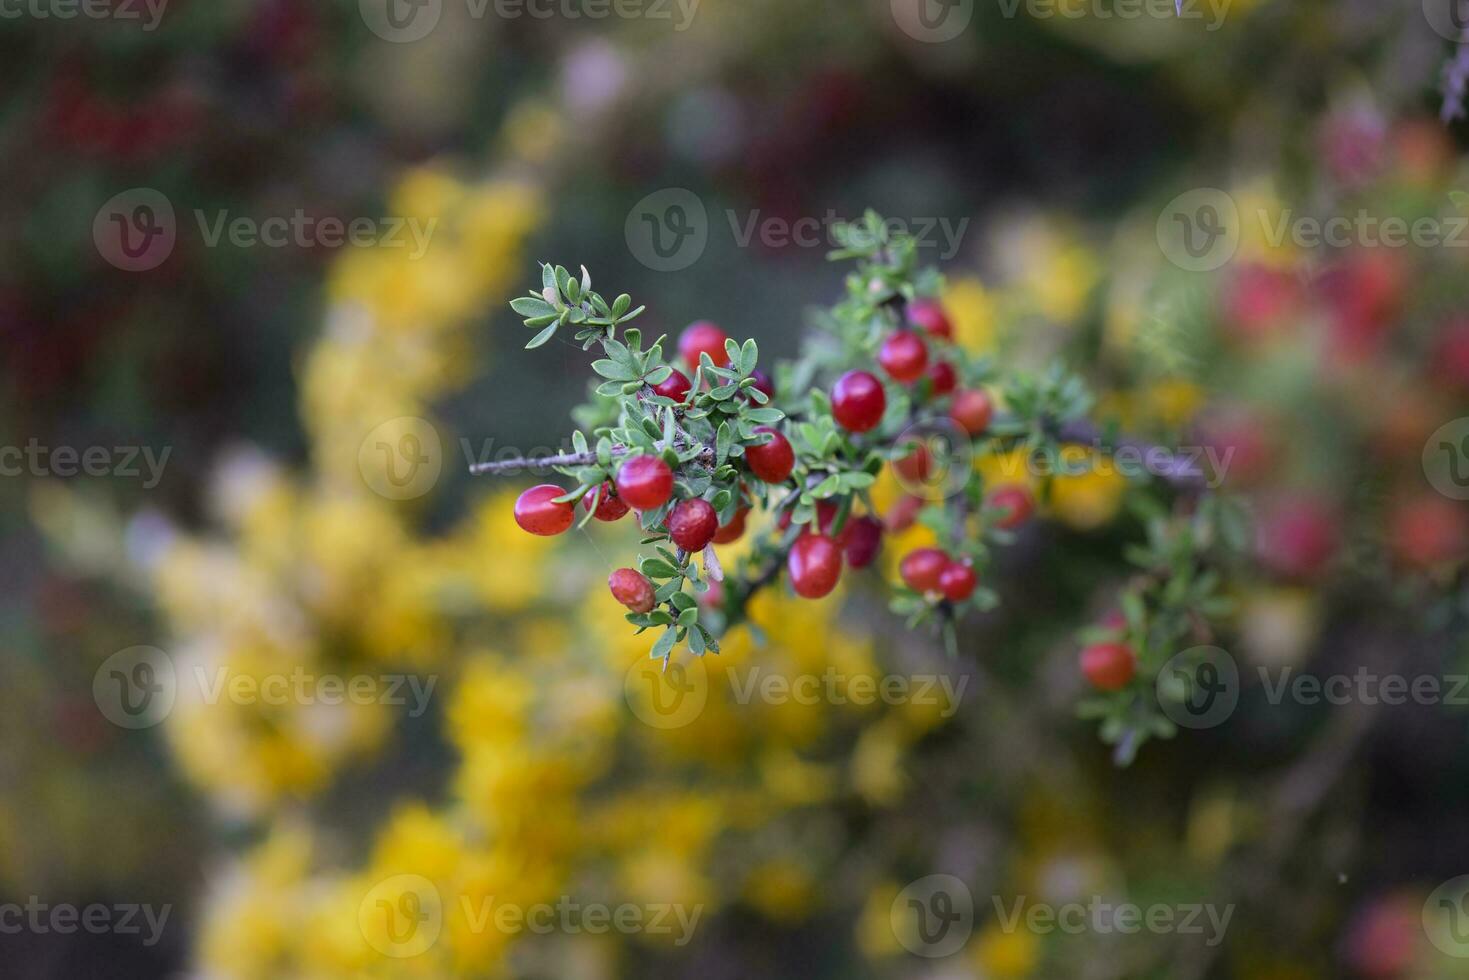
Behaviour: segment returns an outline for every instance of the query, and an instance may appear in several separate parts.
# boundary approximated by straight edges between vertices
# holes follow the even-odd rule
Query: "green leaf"
[[[660,559],[651,557],[642,559],[639,566],[641,572],[651,579],[669,579],[679,575],[678,570],[672,565]]]
[[[528,350],[537,348],[550,341],[555,334],[559,326],[559,322],[553,322],[534,337],[526,344],[524,349]]]
[[[666,660],[671,652],[676,638],[674,629],[666,629],[652,648],[650,654],[651,659],[661,659]]]

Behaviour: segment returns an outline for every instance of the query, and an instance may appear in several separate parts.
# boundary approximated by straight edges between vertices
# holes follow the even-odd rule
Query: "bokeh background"
[[[1442,68],[1457,53],[1450,4],[1244,0],[1206,5],[889,0],[639,3],[299,0],[27,1],[0,18],[1,445],[30,452],[0,480],[0,903],[169,907],[161,933],[24,928],[0,933],[0,975],[21,977],[296,976],[1207,978],[1469,976],[1469,928],[1456,931],[1469,858],[1465,707],[1271,698],[1256,670],[1453,678],[1464,664],[1465,484],[1423,464],[1443,440],[1469,456],[1469,380],[1469,249],[1462,121],[1440,122]],[[884,613],[876,575],[813,607],[773,594],[714,666],[687,665],[702,706],[671,719],[648,707],[638,640],[601,584],[637,543],[617,525],[544,543],[515,529],[509,506],[528,478],[470,478],[471,460],[564,445],[589,377],[583,352],[562,344],[530,352],[507,299],[536,282],[536,259],[589,267],[598,288],[646,302],[655,333],[710,318],[773,357],[794,353],[811,311],[840,295],[826,234],[788,242],[790,223],[857,217],[869,206],[928,235],[960,343],[1025,369],[1059,359],[1095,384],[1102,415],[1143,436],[1233,451],[1225,489],[1249,500],[1260,525],[1258,561],[1238,572],[1226,647],[1246,676],[1237,710],[1221,725],[1152,744],[1121,770],[1077,711],[1076,629],[1103,614],[1129,572],[1118,556],[1141,535],[1118,477],[1069,477],[1004,562],[1003,607],[967,628],[957,660]],[[935,677],[966,686],[953,704],[739,703],[726,668],[799,678],[834,667],[845,677]],[[425,705],[207,702],[192,676],[262,678],[295,672],[434,683]],[[701,909],[691,941],[651,930],[507,932],[474,919],[486,899],[524,907],[560,901]],[[1006,927],[1015,900],[1056,906],[1093,900],[1234,911],[1220,942],[1182,931]],[[103,709],[110,668],[151,647],[182,680],[167,715],[129,729]],[[1395,247],[1271,234],[1277,221],[1362,214],[1427,221],[1457,242]],[[904,890],[936,873],[958,877],[973,898],[957,948],[939,951],[901,926]],[[409,434],[434,457],[433,475],[405,489],[374,458]],[[691,199],[703,236],[661,256],[646,222]],[[295,216],[307,231],[278,246],[210,230]],[[1222,207],[1229,234],[1195,255],[1173,233],[1193,220],[1202,236]],[[371,914],[379,901],[429,923],[406,938]],[[324,220],[368,219],[372,242],[340,245]],[[120,259],[115,231],[129,223],[152,244]],[[426,248],[399,247],[408,226],[429,229]],[[100,446],[96,473],[64,462]]]

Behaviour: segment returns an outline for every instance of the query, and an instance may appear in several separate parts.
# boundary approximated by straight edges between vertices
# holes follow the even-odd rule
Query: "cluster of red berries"
[[[899,566],[899,573],[905,584],[915,591],[921,593],[940,593],[949,601],[959,602],[968,599],[973,593],[978,583],[978,577],[969,559],[956,560],[940,548],[925,547],[913,550],[903,557]]]
[[[884,529],[899,530],[910,525],[925,501],[913,496],[903,498],[885,523],[872,515],[853,515],[833,534],[838,508],[831,500],[818,503],[816,520],[792,544],[785,564],[793,590],[803,598],[820,598],[835,590],[844,565],[858,570],[874,563],[880,551]],[[928,337],[951,341],[954,328],[938,303],[920,300],[908,305],[909,327],[897,330],[884,341],[877,356],[878,367],[895,383],[911,385],[927,378],[929,397],[952,396],[949,418],[972,438],[988,430],[994,410],[989,394],[979,389],[958,390],[957,372],[949,361],[930,361]],[[623,460],[614,478],[583,498],[582,504],[600,521],[618,521],[631,510],[653,511],[665,506],[674,494],[674,473],[661,456],[639,455]],[[967,600],[977,587],[978,575],[968,560],[955,560],[936,548],[915,550],[903,559],[901,576],[916,592],[937,594],[956,602]],[[709,544],[733,542],[743,534],[748,508],[740,508],[728,524],[720,526],[715,508],[702,498],[680,500],[668,513],[665,527],[674,544],[687,553],[697,553]],[[881,423],[888,405],[883,382],[870,372],[855,369],[840,376],[829,393],[836,424],[853,434],[871,431]],[[727,365],[726,333],[712,322],[698,321],[682,331],[677,351],[690,373],[675,368],[653,391],[676,402],[686,401],[693,386],[690,377],[706,353],[715,365]],[[566,532],[576,520],[573,503],[556,500],[566,492],[555,484],[541,484],[523,492],[515,505],[515,520],[526,532],[549,536]],[[788,437],[773,427],[763,426],[754,430],[768,441],[745,447],[744,460],[751,477],[768,484],[782,484],[791,477],[797,458]],[[638,571],[626,567],[612,572],[608,585],[619,602],[636,613],[653,609],[654,585]],[[1002,486],[991,493],[987,502],[1001,514],[993,521],[996,527],[1013,528],[1028,518],[1034,503],[1023,486]],[[927,477],[931,459],[921,446],[914,454],[896,464],[899,474],[919,480]],[[775,391],[768,377],[756,371],[756,386],[770,398]],[[780,529],[789,527],[790,512],[781,514]]]

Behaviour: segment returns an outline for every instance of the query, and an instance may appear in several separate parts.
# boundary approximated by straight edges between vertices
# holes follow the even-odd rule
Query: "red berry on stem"
[[[835,541],[823,535],[806,535],[797,539],[791,549],[787,563],[792,585],[796,593],[804,598],[815,599],[829,594],[835,587],[840,577],[842,561],[841,549]]]
[[[908,317],[911,323],[933,336],[952,339],[953,335],[952,325],[943,308],[937,301],[920,299],[908,304]]]
[[[519,496],[514,506],[514,516],[517,524],[525,531],[540,536],[553,536],[563,533],[572,525],[575,516],[573,504],[565,502],[558,503],[553,499],[567,493],[562,487],[550,484],[541,484],[528,489]]]
[[[922,377],[928,363],[928,353],[926,345],[916,332],[909,330],[898,330],[885,340],[878,353],[878,363],[889,376],[901,383],[911,383]]]
[[[993,413],[993,403],[984,391],[976,389],[968,389],[957,392],[950,410],[950,418],[971,436],[978,436],[988,429]]]
[[[692,553],[700,552],[714,537],[718,530],[717,514],[710,503],[702,499],[695,498],[681,501],[675,505],[668,518],[667,525],[674,543],[683,550]]]
[[[647,613],[655,607],[655,591],[651,582],[639,572],[631,568],[622,568],[614,571],[609,577],[609,588],[615,599],[630,610],[637,613]]]
[[[1028,519],[1034,509],[1034,501],[1029,491],[1021,485],[1010,484],[998,487],[989,494],[986,501],[988,506],[1006,512],[993,519],[994,526],[1006,530],[1015,528]]]
[[[1080,655],[1080,666],[1083,674],[1094,687],[1104,691],[1116,691],[1126,686],[1136,674],[1136,658],[1130,647],[1121,643],[1101,643],[1084,648]]]
[[[583,497],[582,502],[583,509],[590,510],[592,506],[593,496],[599,497],[593,517],[599,521],[610,522],[617,521],[626,515],[630,509],[627,503],[616,495],[615,488],[610,480],[601,485],[600,494],[590,493]]]
[[[952,364],[946,361],[939,361],[929,366],[926,373],[931,383],[931,393],[935,396],[945,395],[954,391],[957,385],[957,373]]]
[[[712,540],[716,544],[726,544],[741,538],[746,528],[746,520],[749,511],[749,507],[740,507],[728,524],[722,525],[715,534]]]
[[[768,426],[761,426],[754,431],[758,434],[770,433],[774,436],[772,440],[761,445],[746,446],[745,458],[752,473],[765,483],[780,483],[789,478],[795,463],[794,451],[789,441],[782,433]]]
[[[874,428],[880,423],[886,407],[886,396],[881,382],[873,375],[864,371],[849,371],[838,379],[831,392],[831,399],[833,414],[838,424],[852,432],[865,432]]]
[[[688,326],[679,337],[678,346],[679,352],[689,367],[690,372],[696,371],[701,362],[700,355],[707,352],[714,364],[721,367],[728,363],[728,356],[724,345],[728,335],[715,324],[709,321],[696,321]]]
[[[903,557],[899,567],[900,576],[909,587],[918,592],[939,591],[941,575],[951,563],[947,554],[938,548],[929,547],[916,549]]]
[[[689,377],[682,372],[675,368],[669,376],[662,382],[653,386],[654,392],[658,395],[682,402],[691,388],[692,383]]]
[[[622,463],[617,473],[616,482],[619,496],[630,506],[641,511],[657,509],[670,499],[673,489],[673,473],[660,457],[644,455],[629,458]]]
[[[866,568],[874,562],[881,549],[883,529],[882,523],[869,514],[849,521],[846,530],[845,556],[848,566],[854,569]]]
[[[940,576],[938,584],[940,591],[951,601],[960,602],[969,598],[977,587],[978,577],[971,564],[967,561],[949,562]]]

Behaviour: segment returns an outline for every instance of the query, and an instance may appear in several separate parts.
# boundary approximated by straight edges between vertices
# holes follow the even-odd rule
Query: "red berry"
[[[750,377],[754,379],[755,383],[752,388],[760,391],[766,395],[767,399],[773,399],[775,395],[775,389],[772,378],[762,370],[756,369],[751,372]]]
[[[1134,677],[1136,670],[1136,658],[1130,647],[1121,643],[1101,643],[1084,648],[1080,655],[1080,666],[1083,674],[1094,687],[1106,691],[1116,691],[1126,686]]]
[[[621,464],[616,477],[616,483],[619,496],[630,506],[641,511],[657,509],[670,499],[673,489],[673,475],[667,464],[659,457],[644,455],[629,458]]]
[[[675,368],[669,376],[662,382],[653,386],[654,393],[681,403],[684,400],[692,385],[690,378],[682,372]]]
[[[710,503],[702,499],[695,498],[681,501],[674,507],[668,518],[667,525],[674,543],[683,550],[692,553],[701,551],[714,537],[718,530],[717,514]]]
[[[749,507],[740,507],[729,523],[719,527],[712,540],[716,544],[726,544],[741,538],[746,528],[746,521]]]
[[[969,598],[977,587],[978,577],[969,561],[950,562],[941,574],[938,582],[939,590],[951,601],[960,602]]]
[[[1320,572],[1337,551],[1339,539],[1337,521],[1332,511],[1312,498],[1303,496],[1278,501],[1257,522],[1257,553],[1264,566],[1286,577],[1308,578]]]
[[[929,547],[917,549],[908,553],[900,562],[899,571],[904,582],[912,589],[919,592],[937,591],[940,587],[941,576],[950,563],[948,556],[940,549]]]
[[[696,321],[688,326],[679,337],[678,346],[679,351],[692,373],[700,366],[702,353],[708,353],[715,366],[724,366],[729,362],[725,344],[728,335],[715,324],[709,321]]]
[[[1005,512],[992,520],[995,527],[1008,530],[1017,527],[1028,519],[1034,508],[1034,501],[1029,491],[1023,486],[1012,484],[998,487],[989,494],[986,501],[988,507]]]
[[[514,507],[514,516],[517,524],[525,531],[540,536],[553,536],[565,532],[574,522],[574,506],[567,502],[557,502],[553,499],[566,493],[562,487],[550,484],[542,484],[528,489],[519,496]]]
[[[922,339],[916,332],[909,330],[898,330],[885,340],[878,353],[878,363],[889,376],[901,383],[911,383],[922,377],[928,363],[928,351]]]
[[[700,605],[710,609],[718,609],[723,606],[724,594],[721,583],[710,581],[706,592],[696,597],[696,601]]]
[[[881,382],[873,375],[864,371],[849,371],[838,379],[831,392],[832,411],[837,423],[850,432],[865,432],[874,428],[880,423],[886,408],[886,396]]]
[[[873,563],[881,550],[883,527],[881,522],[868,514],[848,522],[846,529],[846,542],[844,548],[847,565],[855,570],[867,567]]]
[[[927,480],[932,471],[932,456],[925,444],[919,443],[912,453],[894,462],[894,470],[901,479],[910,483],[922,483]]]
[[[655,591],[651,582],[642,574],[631,568],[621,568],[611,573],[608,580],[610,590],[615,599],[630,610],[637,613],[647,613],[655,607]]]
[[[787,563],[792,585],[796,593],[804,598],[815,599],[829,594],[835,587],[840,577],[843,553],[837,543],[825,535],[806,535],[799,538],[792,547]]]
[[[926,373],[931,383],[931,392],[935,397],[953,392],[957,385],[957,373],[952,364],[946,361],[939,361],[929,366]]]
[[[908,305],[908,316],[911,323],[933,336],[952,339],[953,335],[953,328],[942,306],[934,300],[918,299]]]
[[[976,389],[966,389],[955,394],[949,417],[971,436],[978,436],[988,429],[993,412],[993,403],[984,391]]]
[[[918,514],[925,504],[925,500],[917,496],[911,495],[905,495],[897,500],[890,509],[886,517],[886,525],[888,530],[895,533],[905,531],[915,523]]]
[[[795,463],[794,451],[789,441],[782,433],[768,426],[761,426],[754,431],[758,434],[769,433],[773,434],[773,439],[761,445],[746,446],[745,458],[751,472],[762,481],[768,483],[780,483],[789,478]]]
[[[609,522],[617,521],[626,515],[630,509],[627,503],[618,497],[611,481],[606,481],[601,485],[600,494],[590,493],[584,496],[582,500],[582,507],[589,511],[592,507],[592,502],[594,495],[598,497],[594,518],[600,521]]]
[[[1462,505],[1441,497],[1427,495],[1396,505],[1389,518],[1389,540],[1398,559],[1408,566],[1427,568],[1463,557],[1469,546],[1469,517]]]

